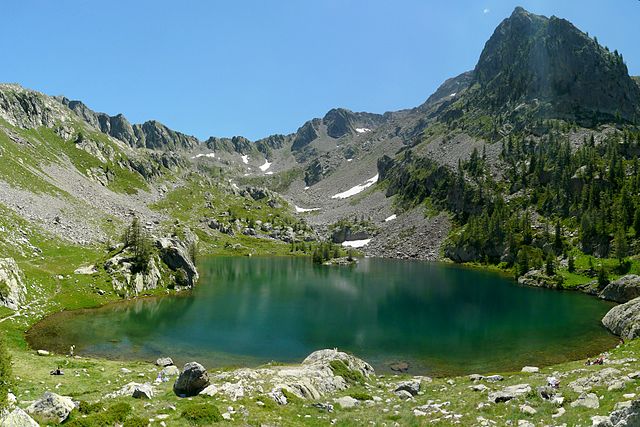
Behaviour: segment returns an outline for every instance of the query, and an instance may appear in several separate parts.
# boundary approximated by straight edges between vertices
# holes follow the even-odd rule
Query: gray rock
[[[169,357],[165,357],[161,358],[158,358],[155,363],[157,366],[164,367],[172,365],[174,365],[174,364],[173,360]]]
[[[537,410],[530,406],[525,404],[526,405],[521,405],[519,408],[521,412],[527,415],[535,415],[537,412]]]
[[[491,376],[487,376],[483,377],[484,380],[488,382],[496,382],[503,381],[503,376],[499,375],[489,375]]]
[[[393,391],[397,392],[403,390],[408,392],[413,396],[414,396],[418,395],[421,385],[421,380],[417,380],[413,379],[415,380],[404,381],[398,384],[397,388]]]
[[[528,393],[532,390],[529,384],[517,384],[519,385],[508,386],[500,391],[489,393],[488,397],[489,401],[496,403],[506,402],[513,399],[517,397]]]
[[[329,365],[332,360],[342,360],[349,369],[361,373],[366,378],[367,378],[374,373],[374,369],[367,363],[362,360],[335,349],[326,349],[320,350],[314,352],[305,358],[301,365],[307,365],[318,364]]]
[[[61,423],[67,419],[70,413],[75,407],[74,403],[70,397],[62,396],[49,392],[45,392],[42,398],[30,405],[26,410],[30,414],[46,420]]]
[[[631,274],[622,277],[612,282],[603,289],[599,296],[600,298],[620,303],[625,303],[633,299],[640,297],[640,276]]]
[[[161,375],[165,377],[172,377],[180,375],[180,370],[174,365],[168,365],[170,366],[165,366],[161,371]]]
[[[591,409],[595,409],[599,408],[599,401],[598,396],[594,393],[582,393],[575,401],[571,403],[571,407],[585,407]]]
[[[358,405],[359,401],[350,396],[344,396],[335,400],[336,403],[340,405],[343,409],[347,409],[352,408]]]
[[[526,373],[535,373],[539,372],[539,368],[537,367],[530,366],[526,366],[522,368],[521,372]]]
[[[176,271],[179,269],[183,270],[187,275],[190,286],[193,286],[198,281],[199,275],[190,254],[189,246],[196,243],[196,241],[182,241],[176,238],[161,238],[156,241],[156,245],[160,252],[161,259],[171,270]]]
[[[0,306],[4,306],[14,310],[18,309],[20,305],[24,303],[27,293],[27,292],[24,282],[24,275],[13,258],[0,258]]]
[[[133,391],[132,393],[132,397],[134,398],[141,399],[152,399],[154,396],[154,392],[153,388],[150,384],[146,383],[145,384],[141,384],[136,386]]]
[[[607,417],[598,421],[598,424],[594,423],[594,426],[601,427],[632,427],[640,425],[640,400],[635,400],[627,407],[621,409],[615,410]]]
[[[200,364],[196,362],[190,362],[185,365],[182,372],[174,384],[173,389],[174,393],[179,396],[195,396],[207,387],[210,383],[208,374],[205,368]]]
[[[34,420],[24,411],[20,408],[15,408],[14,410],[7,414],[3,417],[0,417],[0,427],[39,427],[38,423]]]
[[[602,324],[613,333],[620,336],[625,339],[633,339],[640,336],[640,297],[612,308],[602,319]]]
[[[413,398],[413,396],[409,391],[403,390],[396,390],[394,393],[396,396],[403,400],[407,400]]]
[[[213,385],[213,384],[208,386],[199,393],[199,395],[203,396],[207,396],[211,397],[215,396],[218,392],[219,391],[217,387],[217,386]]]

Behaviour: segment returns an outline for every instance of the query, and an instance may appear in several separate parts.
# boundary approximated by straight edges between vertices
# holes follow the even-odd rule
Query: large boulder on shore
[[[198,280],[200,278],[191,255],[190,246],[196,242],[184,242],[176,238],[160,238],[156,240],[156,245],[159,250],[161,259],[171,270],[175,271],[182,270],[186,274],[189,286],[193,286]]]
[[[26,411],[30,414],[42,419],[58,423],[61,423],[67,419],[70,413],[75,407],[74,403],[70,397],[64,396],[49,392],[45,392],[42,398],[36,401],[28,407]]]
[[[631,274],[622,277],[612,282],[603,289],[599,296],[600,298],[620,303],[625,303],[633,299],[640,297],[640,276]]]
[[[22,303],[23,305],[27,293],[22,272],[13,258],[0,258],[0,306],[4,306],[14,310],[17,310]]]
[[[210,385],[210,382],[208,374],[205,368],[200,364],[196,362],[190,362],[185,365],[180,375],[174,384],[173,390],[176,395],[188,397],[197,395],[208,386]]]
[[[602,319],[602,324],[614,334],[626,339],[633,339],[640,336],[640,296],[628,302],[612,308]]]

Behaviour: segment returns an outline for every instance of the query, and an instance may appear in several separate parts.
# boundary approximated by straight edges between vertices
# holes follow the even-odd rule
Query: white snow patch
[[[244,164],[248,164],[249,156],[247,155],[242,155],[241,157]]]
[[[267,171],[270,167],[272,163],[271,163],[266,159],[265,158],[265,162],[262,166],[258,167],[264,172]]]
[[[453,93],[448,96],[450,97],[455,97],[457,93]]]
[[[385,219],[385,222],[388,222],[396,219],[398,215],[394,214],[390,216]]]
[[[357,128],[355,129],[357,133],[364,133],[369,132],[372,130],[368,128]]]
[[[348,163],[349,162],[352,162],[353,160],[351,157],[350,159],[346,159]]]
[[[192,157],[192,159],[203,158],[201,157],[213,158],[215,157],[215,153],[213,152],[209,153],[201,153],[196,155]]]
[[[268,171],[270,172],[266,172],[265,175],[272,175],[275,173],[272,171]]]
[[[378,180],[379,176],[377,173],[376,175],[368,180],[363,184],[357,185],[344,192],[335,195],[330,198],[334,199],[344,199],[350,197],[359,193],[370,187],[375,184]]]
[[[310,187],[309,186],[305,186],[304,189],[304,190],[308,190]]]
[[[297,213],[300,213],[311,212],[320,210],[320,208],[304,208],[298,207],[296,204],[295,209]]]
[[[234,189],[239,190],[239,188],[236,183],[231,183],[231,185]]]
[[[342,244],[343,247],[361,248],[367,245],[371,240],[372,239],[365,239],[361,240],[345,241]]]

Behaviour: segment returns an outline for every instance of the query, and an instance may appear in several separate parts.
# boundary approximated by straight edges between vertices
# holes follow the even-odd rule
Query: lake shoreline
[[[85,312],[89,312],[96,309],[118,306],[134,305],[146,300],[161,300],[169,297],[173,298],[177,297],[188,298],[192,296],[195,290],[165,293],[160,295],[144,295],[124,300],[107,301],[106,303],[98,307],[88,307],[73,311],[74,313]],[[29,337],[42,323],[66,310],[62,310],[59,312],[53,312],[31,324],[24,336],[24,340],[29,346],[35,350],[35,347],[48,347],[35,344]],[[592,357],[610,348],[610,345],[599,347],[599,350],[586,351],[578,357],[566,358],[553,362],[537,363],[542,366],[551,366],[558,363],[574,360],[579,360],[588,357]],[[478,266],[462,265],[451,263],[428,262],[429,265],[441,265],[458,269],[466,269],[493,274],[498,273],[492,269],[483,269]],[[458,375],[471,372],[455,372],[449,369],[448,373],[441,373],[425,372],[432,376],[445,377],[453,375]],[[148,361],[153,359],[150,357],[131,357],[125,356],[116,358],[115,360],[142,361]],[[500,367],[488,370],[477,370],[481,373],[498,371],[502,370],[507,367],[504,364],[500,370]],[[509,279],[511,286],[515,285],[520,286],[505,274],[501,274],[503,278]],[[89,357],[95,357],[100,358],[104,355],[88,352]],[[269,259],[272,257],[252,257],[252,260],[265,259]],[[215,256],[216,259],[233,258],[237,257],[219,256]],[[224,365],[218,368],[225,369],[236,365]],[[612,347],[617,340],[613,338],[609,340]],[[254,363],[251,368],[259,367],[261,363]],[[356,351],[352,352],[358,356],[363,356]],[[396,361],[402,361],[403,357],[398,357]],[[296,358],[288,358],[289,362]],[[284,360],[275,358],[270,360]],[[51,348],[44,348],[50,351]],[[425,261],[419,261],[420,264]]]

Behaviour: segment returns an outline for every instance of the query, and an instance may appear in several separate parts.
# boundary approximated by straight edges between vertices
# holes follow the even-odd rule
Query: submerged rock
[[[194,396],[198,394],[208,386],[209,386],[210,382],[208,374],[205,368],[200,364],[196,362],[190,362],[185,365],[182,372],[174,384],[173,389],[174,393],[179,396]]]
[[[30,405],[26,410],[29,414],[34,415],[40,418],[54,422],[61,423],[67,419],[70,413],[75,407],[74,403],[70,397],[62,396],[49,392],[45,392],[42,398]]]
[[[24,303],[27,293],[26,287],[24,283],[24,275],[13,258],[0,258],[0,306],[4,306],[14,310],[18,309],[20,305]]]
[[[602,324],[613,333],[620,336],[625,339],[633,339],[640,336],[640,297],[612,308],[602,319]]]

